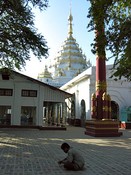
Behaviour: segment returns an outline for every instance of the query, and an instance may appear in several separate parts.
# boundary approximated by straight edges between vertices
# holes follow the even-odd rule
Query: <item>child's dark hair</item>
[[[61,145],[61,149],[67,148],[71,148],[70,147],[68,143],[64,143]]]

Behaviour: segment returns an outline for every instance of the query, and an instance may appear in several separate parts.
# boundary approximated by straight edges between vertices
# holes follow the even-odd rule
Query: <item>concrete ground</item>
[[[99,138],[92,137],[84,134],[85,129],[78,127],[67,127],[67,131],[49,131],[33,129],[0,129],[0,175],[131,175],[131,130],[122,130],[123,136],[119,137]],[[60,145],[64,142],[68,142],[72,146],[76,148],[80,151],[84,158],[86,163],[84,171],[69,171],[65,170],[60,166],[58,165],[57,161],[62,159],[67,155],[60,149]]]

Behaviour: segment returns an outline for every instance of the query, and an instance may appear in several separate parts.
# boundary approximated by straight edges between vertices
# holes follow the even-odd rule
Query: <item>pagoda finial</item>
[[[70,3],[70,13],[68,18],[69,24],[69,26],[68,33],[70,37],[73,33],[72,26],[73,17],[71,13],[71,0]]]

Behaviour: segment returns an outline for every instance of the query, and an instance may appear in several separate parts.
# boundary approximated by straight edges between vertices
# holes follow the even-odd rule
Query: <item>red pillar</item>
[[[96,61],[96,90],[97,106],[97,115],[96,119],[103,119],[104,115],[103,117],[103,106],[102,97],[104,92],[106,92],[106,86],[107,88],[106,81],[106,69],[105,60],[105,56],[97,56]]]
[[[102,98],[104,94],[106,94],[107,89],[106,76],[106,57],[105,48],[107,43],[106,42],[106,38],[104,29],[105,29],[104,23],[105,11],[105,2],[101,1],[93,0],[95,1],[91,1],[92,7],[93,18],[96,32],[95,43],[97,57],[96,58],[96,90],[95,94],[96,96],[96,117],[92,120],[88,120],[86,123],[86,129],[85,134],[97,137],[108,136],[106,137],[110,136],[114,137],[122,135],[121,131],[119,134],[118,129],[118,123],[119,122],[110,120],[111,118],[111,106],[109,97],[108,95],[108,99],[104,97],[104,102]],[[98,10],[99,6],[101,8]],[[95,116],[95,115],[90,116],[93,117]]]

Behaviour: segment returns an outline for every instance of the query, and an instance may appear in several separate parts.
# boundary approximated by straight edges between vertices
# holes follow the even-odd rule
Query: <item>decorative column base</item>
[[[86,129],[85,134],[88,135],[96,137],[118,137],[122,135],[122,132],[119,132],[119,123],[118,121],[108,120],[89,120],[87,121],[86,122]]]

